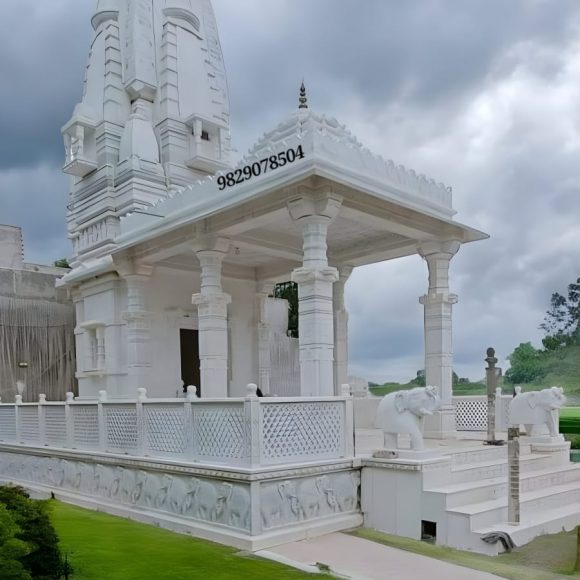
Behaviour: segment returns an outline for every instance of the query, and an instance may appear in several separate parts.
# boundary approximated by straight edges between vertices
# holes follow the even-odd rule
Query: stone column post
[[[328,192],[321,195],[304,195],[290,201],[288,205],[291,216],[302,228],[303,236],[303,267],[292,271],[292,281],[298,284],[299,306],[299,340],[302,396],[332,396],[334,392],[334,332],[333,309],[333,285],[338,279],[338,269],[328,266],[327,251],[327,234],[329,226],[338,213],[343,199]]]
[[[221,279],[222,263],[229,249],[230,244],[229,240],[209,237],[198,242],[194,248],[201,267],[201,286],[200,293],[193,295],[192,301],[198,308],[201,397],[206,398],[226,398],[228,394],[228,320],[227,307],[231,302],[231,297],[223,292]]]
[[[419,299],[424,308],[425,356],[425,372],[426,384],[438,387],[443,406],[440,411],[425,421],[425,433],[426,437],[441,438],[456,436],[455,413],[452,401],[453,348],[452,343],[452,306],[458,302],[457,296],[449,292],[449,266],[452,258],[460,248],[460,242],[453,240],[441,242],[431,242],[421,245],[419,252],[426,260],[429,272],[429,286],[428,293]]]
[[[123,314],[123,318],[126,322],[127,362],[127,370],[128,376],[127,385],[130,395],[136,397],[138,388],[147,388],[151,366],[150,337],[150,323],[151,313],[146,310],[145,288],[154,268],[147,266],[135,266],[127,270],[118,272],[123,276],[126,283],[127,293],[127,309]]]
[[[348,383],[348,323],[349,317],[345,305],[344,295],[346,283],[351,275],[353,268],[348,266],[342,266],[338,268],[339,276],[338,281],[334,284],[333,293],[334,329],[334,391],[335,395],[340,396],[342,392],[342,386]]]
[[[257,326],[258,348],[258,376],[259,378],[258,385],[263,395],[270,394],[271,361],[270,350],[270,336],[271,330],[270,325],[267,320],[266,306],[269,295],[272,288],[272,284],[260,284],[257,291]]]

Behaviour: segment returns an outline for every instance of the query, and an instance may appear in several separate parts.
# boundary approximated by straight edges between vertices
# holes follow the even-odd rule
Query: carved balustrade
[[[105,391],[101,392],[99,400],[75,400],[70,393],[66,402],[47,402],[42,395],[39,403],[22,403],[19,396],[14,404],[0,404],[0,444],[61,449],[176,460],[187,462],[244,467],[248,468],[347,458],[354,456],[352,397],[284,398],[257,398],[250,388],[248,397],[236,399],[196,399],[192,390],[186,399],[148,399],[144,389],[140,389],[138,400],[108,400]]]

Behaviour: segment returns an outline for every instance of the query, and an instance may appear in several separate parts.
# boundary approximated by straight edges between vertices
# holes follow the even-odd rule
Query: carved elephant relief
[[[289,481],[278,482],[270,484],[263,484],[260,493],[261,513],[262,523],[264,528],[269,528],[294,522],[298,520],[300,509],[295,482]]]
[[[222,483],[218,499],[216,510],[217,521],[233,527],[244,529],[249,529],[250,523],[250,507],[251,503],[249,491],[243,487],[229,483]]]
[[[342,512],[348,512],[356,510],[359,502],[359,493],[361,482],[360,471],[335,474],[332,479],[332,484],[336,501],[337,511]]]

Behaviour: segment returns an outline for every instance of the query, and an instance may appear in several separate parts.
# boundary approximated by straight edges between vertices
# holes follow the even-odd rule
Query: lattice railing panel
[[[194,418],[193,437],[196,456],[202,458],[241,459],[245,456],[247,444],[244,422],[244,406],[219,406],[194,406],[193,414]]]
[[[146,452],[154,452],[173,455],[183,455],[186,450],[186,435],[185,414],[183,405],[161,405],[145,404],[144,409],[145,431],[145,444]]]
[[[98,409],[97,405],[79,405],[75,404],[70,407],[73,434],[72,435],[73,448],[82,449],[95,449],[99,447],[99,426]]]
[[[321,458],[338,458],[344,453],[344,414],[345,410],[343,402],[295,402],[297,403],[269,404],[261,404],[261,460],[265,463],[273,463],[312,457]]]
[[[0,441],[11,442],[16,441],[16,411],[14,406],[9,407],[0,407]]]
[[[18,410],[20,430],[20,438],[23,443],[32,444],[40,444],[39,430],[38,407],[36,406],[21,406]]]
[[[108,450],[119,451],[123,453],[130,452],[135,452],[137,449],[137,415],[136,406],[131,404],[117,404],[113,405],[104,405],[104,410],[106,429],[106,442]]]
[[[509,427],[509,419],[510,415],[509,410],[510,403],[513,397],[507,396],[502,398],[501,402],[502,406],[502,413],[503,423],[500,428],[507,431]]]
[[[64,406],[47,406],[43,407],[44,419],[45,444],[52,446],[64,446],[66,443],[66,418],[65,407]]]
[[[467,398],[454,399],[456,414],[456,427],[458,431],[487,431],[487,399],[484,397],[465,397]]]

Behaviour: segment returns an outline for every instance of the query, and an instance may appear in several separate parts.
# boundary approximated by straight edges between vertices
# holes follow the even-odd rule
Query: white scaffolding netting
[[[74,316],[72,306],[55,302],[27,299],[0,297],[0,394],[3,402],[12,402],[16,393],[16,380],[22,380],[27,384],[23,396],[24,401],[37,401],[40,393],[46,394],[48,400],[63,400],[66,391],[74,391],[74,370],[75,366],[74,339]],[[19,368],[19,363],[28,363],[28,368]]]

